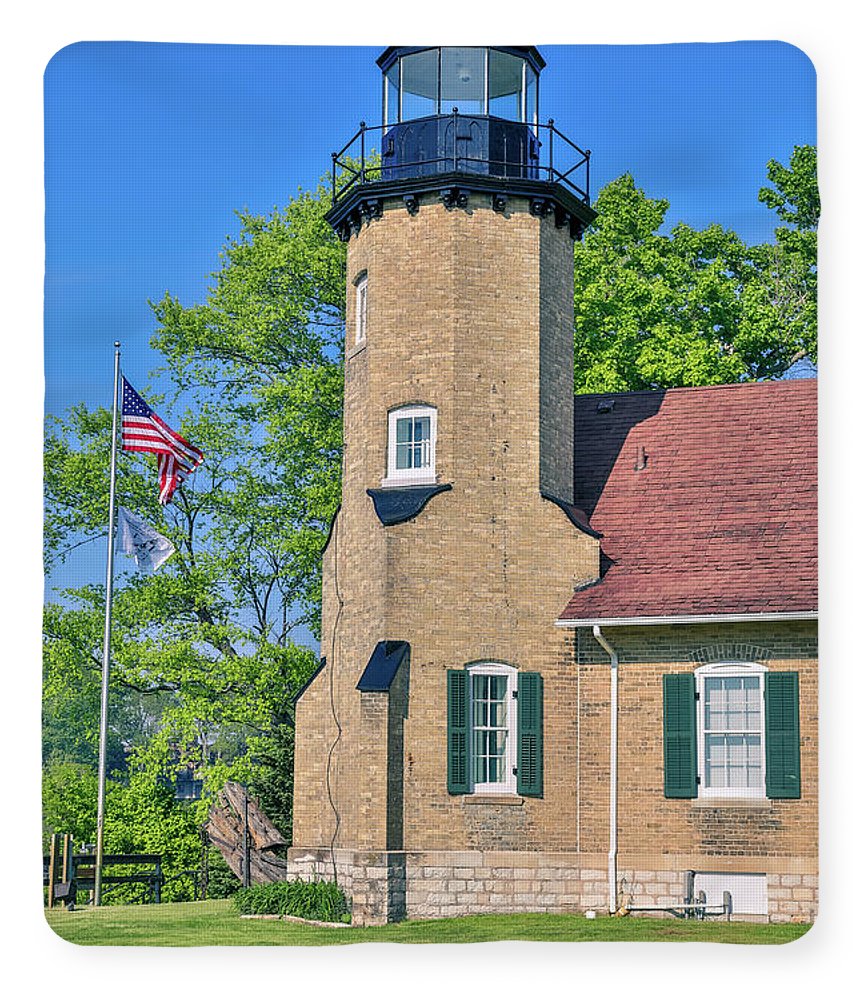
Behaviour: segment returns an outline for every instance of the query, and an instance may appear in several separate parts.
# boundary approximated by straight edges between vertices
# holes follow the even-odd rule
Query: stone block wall
[[[374,925],[402,919],[432,919],[486,913],[584,913],[590,909],[607,915],[609,907],[607,859],[605,855],[535,852],[357,852],[336,849],[333,860],[329,849],[293,849],[289,851],[288,878],[332,879],[336,863],[337,880],[352,902],[353,925]],[[636,864],[620,866],[617,871],[617,906],[626,906],[637,916],[674,916],[664,911],[642,912],[641,907],[676,907],[684,901],[686,868],[678,858],[639,858]],[[817,875],[807,860],[787,866],[771,865],[767,872],[767,915],[733,914],[732,919],[765,922],[813,921],[817,914]],[[740,870],[754,872],[760,859],[748,859]],[[724,919],[716,914],[707,919]]]

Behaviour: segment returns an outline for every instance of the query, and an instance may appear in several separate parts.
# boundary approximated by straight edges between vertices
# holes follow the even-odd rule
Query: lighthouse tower
[[[353,901],[353,921],[371,923],[425,914],[424,901],[435,889],[428,872],[481,871],[490,852],[517,871],[526,852],[572,850],[576,839],[576,699],[573,636],[553,624],[575,588],[599,578],[599,541],[574,505],[573,244],[595,215],[589,206],[587,154],[539,116],[539,78],[545,62],[534,47],[389,47],[378,60],[383,76],[383,122],[364,126],[333,160],[334,202],[327,218],[347,247],[343,498],[323,555],[322,666],[297,701],[294,824],[289,873],[337,877]]]

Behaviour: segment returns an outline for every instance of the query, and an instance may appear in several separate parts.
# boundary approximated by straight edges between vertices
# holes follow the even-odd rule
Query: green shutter
[[[543,793],[543,684],[541,674],[532,672],[519,672],[518,677],[518,748],[518,768],[517,789],[519,795],[541,797]]]
[[[663,678],[663,713],[664,795],[668,798],[693,798],[697,796],[697,759],[695,678],[693,673],[666,674]]]
[[[469,676],[465,670],[448,670],[447,675],[447,773],[448,793],[453,794],[464,794],[470,792],[469,781]]]
[[[766,793],[769,798],[800,798],[800,752],[798,672],[768,672],[765,677],[765,741],[766,763]]]

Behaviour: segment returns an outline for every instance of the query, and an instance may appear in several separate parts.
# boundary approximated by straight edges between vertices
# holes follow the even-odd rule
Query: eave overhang
[[[818,610],[785,612],[746,612],[690,615],[655,616],[596,617],[581,619],[557,619],[554,626],[565,628],[571,628],[597,626],[603,627],[659,625],[736,623],[741,622],[777,622],[818,620]]]
[[[546,62],[535,46],[491,46],[470,46],[476,48],[487,48],[509,53],[528,60],[538,74],[546,66]],[[433,48],[441,48],[447,46],[389,46],[375,61],[384,74],[398,57]]]
[[[579,238],[585,228],[595,220],[597,214],[591,206],[574,195],[562,184],[523,178],[504,178],[458,171],[414,177],[373,181],[355,185],[332,206],[324,219],[345,239],[364,222],[381,216],[385,199],[402,199],[407,206],[421,195],[433,193],[447,202],[454,193],[453,203],[460,205],[460,193],[474,193],[489,194],[496,204],[503,198],[520,197],[529,199],[531,212],[539,216],[553,213],[558,224],[569,225],[572,237]]]

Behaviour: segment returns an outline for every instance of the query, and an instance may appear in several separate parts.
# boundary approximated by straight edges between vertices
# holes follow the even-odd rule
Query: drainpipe
[[[618,654],[605,638],[599,626],[593,625],[593,636],[610,658],[610,786],[608,871],[609,893],[609,911],[612,916],[617,911],[617,859],[618,837],[617,807],[618,769],[617,741],[618,737],[618,671],[619,661]]]

